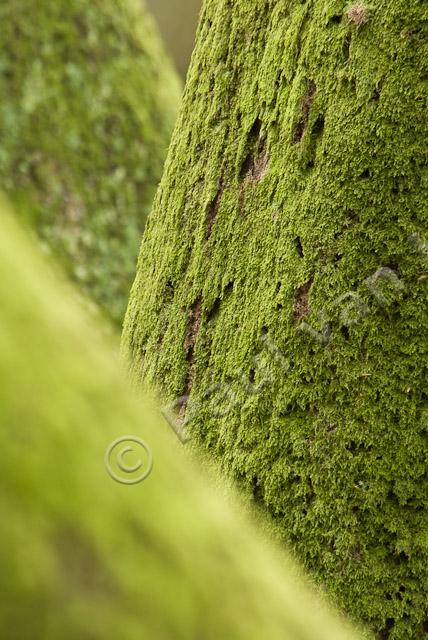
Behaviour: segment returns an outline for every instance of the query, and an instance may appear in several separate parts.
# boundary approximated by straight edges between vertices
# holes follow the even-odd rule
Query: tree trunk
[[[272,516],[272,523],[339,603],[357,619],[368,622],[381,639],[421,638],[428,629],[427,589],[428,585],[428,511],[427,290],[426,135],[424,102],[428,62],[423,4],[417,0],[395,0],[347,5],[341,0],[238,2],[206,0],[182,109],[156,203],[148,223],[125,325],[124,349],[130,353],[135,379],[155,384],[175,409],[176,427],[208,450]]]
[[[37,228],[41,236],[61,258],[74,278],[114,321],[122,322],[135,268],[144,222],[159,180],[179,100],[179,83],[163,51],[151,21],[138,0],[105,0],[98,2],[83,0],[25,0],[1,4],[2,40],[0,47],[0,91],[2,98],[0,110],[0,177],[2,188],[8,191]]]
[[[182,451],[176,451],[146,403],[137,403],[117,372],[117,365],[107,347],[57,282],[0,203],[0,427],[1,431],[0,536],[0,637],[9,640],[221,640],[357,640],[358,636],[325,608],[301,582],[292,563],[270,549],[229,499],[227,506],[222,492],[213,490],[208,481]],[[120,486],[110,479],[102,461],[108,444],[125,433],[142,436],[155,457],[152,473],[139,487]],[[142,458],[144,472],[147,464],[145,453],[139,444],[126,439],[131,450],[118,468],[119,455],[125,444],[113,448],[108,461],[123,482],[139,480],[125,469]]]

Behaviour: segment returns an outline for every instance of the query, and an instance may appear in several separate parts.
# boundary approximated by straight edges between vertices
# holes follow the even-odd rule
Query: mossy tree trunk
[[[428,631],[428,471],[428,404],[426,386],[428,365],[427,236],[426,188],[428,181],[424,100],[428,70],[425,9],[419,0],[398,0],[348,4],[340,0],[284,1],[206,0],[182,109],[156,203],[147,228],[125,325],[124,348],[130,355],[135,379],[156,385],[175,408],[177,427],[221,461],[224,468],[270,513],[275,527],[293,546],[306,565],[349,613],[370,625],[380,638],[398,640],[422,638]]]
[[[1,7],[2,37],[0,48],[0,135],[0,187],[11,195],[43,239],[65,263],[70,273],[111,319],[121,324],[135,271],[135,264],[145,220],[158,184],[180,97],[179,82],[166,57],[151,19],[140,0],[104,0],[100,3],[81,0],[24,0],[17,3],[3,2]]]

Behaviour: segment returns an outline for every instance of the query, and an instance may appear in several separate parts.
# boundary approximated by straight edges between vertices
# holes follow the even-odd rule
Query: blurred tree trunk
[[[148,223],[125,326],[124,349],[130,354],[135,378],[157,386],[176,412],[176,427],[208,450],[271,515],[275,527],[347,611],[370,624],[380,639],[421,638],[427,626],[428,547],[426,533],[428,522],[428,406],[426,386],[428,364],[427,227],[426,123],[423,97],[426,91],[427,65],[424,8],[419,0],[382,0],[374,5],[318,0],[307,2],[206,0],[183,106],[155,206]]]
[[[92,3],[82,0],[23,0],[17,3],[1,2],[2,36],[0,48],[0,137],[0,186],[13,196],[43,239],[64,262],[69,272],[87,294],[117,323],[122,324],[144,225],[161,173],[180,98],[180,83],[163,49],[153,24],[140,0],[108,0]]]
[[[214,490],[192,460],[174,447],[146,402],[137,402],[119,375],[110,350],[60,285],[0,202],[0,429],[1,433],[0,534],[0,637],[5,640],[256,640],[356,640],[360,637],[321,604],[300,578],[293,563],[270,548],[222,491]],[[154,470],[139,488],[115,485],[102,464],[105,447],[125,433],[141,434],[154,456]],[[112,448],[107,460],[123,482],[139,480],[126,471],[126,463],[145,460],[137,475],[147,470],[147,458],[138,438],[124,438],[125,442]],[[120,453],[127,446],[131,449],[121,463]]]

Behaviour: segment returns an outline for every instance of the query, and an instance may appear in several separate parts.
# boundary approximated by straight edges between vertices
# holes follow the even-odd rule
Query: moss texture
[[[153,25],[140,0],[98,0],[38,1],[1,2],[2,42],[0,49],[0,185],[9,192],[49,246],[62,258],[71,274],[113,320],[122,321],[133,277],[143,228],[161,173],[180,97],[179,83],[165,55]]]
[[[427,30],[426,7],[418,0],[379,0],[371,5],[333,0],[235,2],[206,0],[183,104],[164,175],[148,225],[125,324],[124,350],[130,353],[134,378],[156,386],[168,401],[184,396],[176,405],[177,420],[196,444],[208,450],[271,516],[273,524],[341,607],[368,625],[384,640],[419,640],[428,634],[428,404],[426,386],[428,363],[427,241],[428,223],[426,207],[428,176],[426,149]]]
[[[183,449],[162,428],[148,401],[140,402],[130,393],[120,376],[109,346],[100,339],[98,329],[87,322],[64,284],[59,285],[26,237],[24,238],[2,203],[0,207],[0,428],[1,432],[0,539],[0,637],[9,639],[72,640],[193,640],[227,638],[231,640],[356,640],[360,636],[327,610],[304,583],[293,564],[264,542],[246,517],[238,513],[239,504],[230,493],[227,499],[218,486],[215,491]],[[153,473],[141,486],[127,487],[112,482],[103,465],[104,451],[111,440],[129,432],[145,439],[155,456]]]

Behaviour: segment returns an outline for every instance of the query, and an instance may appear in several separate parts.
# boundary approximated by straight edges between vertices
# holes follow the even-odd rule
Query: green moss
[[[427,169],[424,101],[427,85],[427,26],[424,5],[417,0],[381,0],[366,6],[365,20],[357,24],[349,3],[337,0],[255,3],[206,0],[184,102],[156,203],[148,223],[125,325],[124,350],[131,354],[133,375],[158,387],[168,401],[188,395],[186,428],[194,443],[208,450],[270,515],[274,525],[340,606],[390,640],[420,639],[427,627],[428,551],[427,397],[428,339],[427,267],[422,255],[428,232],[426,205]],[[186,416],[185,400],[177,418]]]
[[[0,203],[0,423],[1,438],[0,529],[0,637],[15,640],[30,638],[37,640],[171,640],[219,640],[259,640],[264,637],[274,640],[355,640],[358,636],[326,609],[303,583],[293,564],[268,545],[239,510],[239,502],[217,486],[216,490],[169,434],[146,400],[137,400],[117,373],[117,362],[95,328],[84,317],[66,287],[53,279],[52,273]],[[140,486],[128,487],[112,482],[102,462],[108,443],[125,433],[143,437],[153,451],[154,472]]]
[[[21,211],[25,212],[45,242],[59,255],[74,278],[114,321],[121,323],[135,270],[135,263],[145,219],[159,179],[179,100],[179,83],[161,46],[154,27],[141,2],[136,0],[108,0],[89,2],[84,0],[24,2],[4,3],[0,10],[2,26],[2,43],[0,47],[0,183],[13,197]]]

